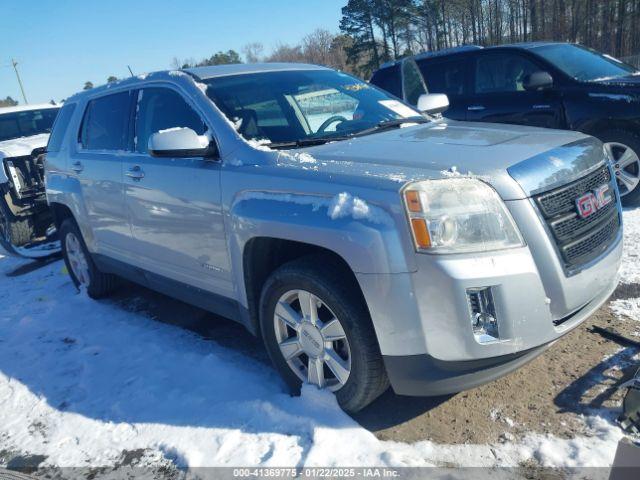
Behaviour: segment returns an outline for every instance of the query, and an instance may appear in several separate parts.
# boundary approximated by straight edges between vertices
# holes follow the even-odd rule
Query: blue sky
[[[220,50],[234,49],[240,52],[243,45],[252,42],[262,42],[267,52],[278,43],[294,43],[318,27],[337,32],[342,7],[347,0],[127,0],[81,0],[2,0],[2,41],[0,45],[0,98],[9,95],[23,103],[13,69],[9,67],[12,56],[17,60],[29,103],[35,103],[66,98],[83,87],[85,81],[90,80],[96,85],[104,83],[109,75],[128,76],[127,63],[136,74],[148,71],[168,69],[174,57],[202,59]]]

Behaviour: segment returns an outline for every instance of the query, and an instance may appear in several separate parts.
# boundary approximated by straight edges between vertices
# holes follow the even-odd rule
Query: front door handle
[[[547,104],[536,104],[531,107],[535,110],[547,109],[551,109],[551,105]]]
[[[84,168],[81,162],[79,161],[77,161],[73,163],[71,167],[72,170],[77,173],[81,173],[82,172]]]
[[[468,111],[481,111],[485,110],[485,106],[481,105],[473,105],[468,107]]]
[[[136,166],[131,167],[125,175],[134,180],[134,181],[138,181],[142,179],[145,176],[143,171],[140,166],[136,165]]]

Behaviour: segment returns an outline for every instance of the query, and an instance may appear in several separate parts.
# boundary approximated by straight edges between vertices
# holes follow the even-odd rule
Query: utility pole
[[[16,74],[16,75],[21,91],[25,104],[28,104],[24,89],[17,67],[18,63],[13,59],[12,58],[11,62]]]

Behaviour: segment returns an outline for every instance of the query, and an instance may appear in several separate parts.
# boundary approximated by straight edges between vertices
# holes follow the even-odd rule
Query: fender
[[[361,200],[368,210],[367,214],[350,211],[349,205],[337,213],[334,204],[340,194],[344,204],[354,199],[345,193],[338,194],[334,197],[315,195],[263,192],[243,192],[237,197],[230,210],[230,243],[241,252],[248,241],[256,237],[269,237],[306,243],[330,250],[341,256],[349,265],[354,273],[398,273],[410,271],[403,250],[398,247],[404,243],[398,232],[401,231],[391,213],[378,206],[371,205]],[[238,271],[243,271],[241,262]]]

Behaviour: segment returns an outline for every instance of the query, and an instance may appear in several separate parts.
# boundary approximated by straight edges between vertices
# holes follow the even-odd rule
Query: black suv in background
[[[444,115],[456,120],[496,122],[575,130],[592,135],[603,141],[611,158],[624,204],[639,205],[640,201],[640,72],[635,68],[609,56],[576,44],[537,42],[486,48],[468,46],[436,52],[425,53],[386,64],[373,75],[370,82],[417,106],[420,95],[426,93],[443,93],[449,97],[450,106]]]

